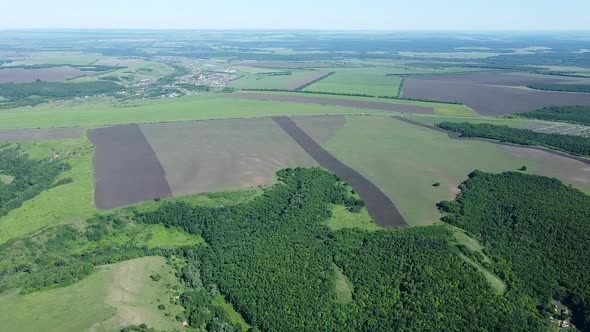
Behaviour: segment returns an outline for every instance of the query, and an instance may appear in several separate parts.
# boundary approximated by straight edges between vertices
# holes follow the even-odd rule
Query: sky
[[[0,4],[0,29],[43,28],[118,28],[141,29],[310,29],[333,30],[448,30],[488,30],[590,30],[590,1],[586,0],[372,0],[302,0],[292,1],[270,0],[168,0],[164,1],[148,0],[2,0]]]

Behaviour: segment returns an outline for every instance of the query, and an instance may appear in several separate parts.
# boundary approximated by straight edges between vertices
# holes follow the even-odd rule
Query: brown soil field
[[[579,80],[576,78],[563,77],[552,75],[546,75],[522,73],[478,73],[476,74],[444,75],[437,75],[413,77],[419,79],[433,81],[441,81],[453,83],[478,84],[520,87],[529,85],[535,83],[555,83]]]
[[[109,209],[128,205],[161,197],[169,197],[173,195],[166,178],[166,174],[156,155],[137,124],[117,126],[90,130],[87,135],[95,147],[94,162],[96,187],[94,198],[96,207],[100,209]]]
[[[66,67],[61,67],[38,69],[8,68],[0,69],[0,83],[28,83],[36,81],[37,79],[48,82],[63,82],[69,79],[84,76],[95,75],[98,72],[88,71],[80,71],[79,69],[65,66]]]
[[[281,89],[293,91],[300,89],[318,81],[332,74],[331,72],[314,72],[301,79],[291,83],[283,88]]]
[[[360,174],[337,159],[323,148],[300,128],[289,117],[273,117],[273,120],[286,132],[311,156],[323,167],[328,169],[336,174],[345,181],[350,184],[359,195],[365,202],[369,213],[376,223],[383,227],[402,227],[408,225],[391,200],[374,184]]]
[[[0,129],[0,142],[9,142],[28,141],[47,140],[60,139],[79,138],[82,133],[82,128],[58,128],[54,129]]]
[[[549,106],[576,105],[590,105],[590,94],[546,91],[535,90],[519,87],[523,85],[550,80],[546,79],[521,77],[506,76],[509,74],[488,74],[484,75],[465,75],[418,77],[409,77],[405,79],[403,89],[403,96],[407,98],[440,101],[462,102],[484,116],[498,116],[530,111]],[[560,80],[555,78],[553,82]],[[499,75],[497,78],[492,75]]]
[[[344,99],[339,99],[314,97],[283,95],[248,93],[225,94],[225,98],[248,99],[274,101],[315,104],[326,106],[335,106],[375,110],[408,113],[433,114],[434,112],[433,108],[418,106],[397,104],[382,102],[364,101]]]
[[[167,180],[171,187],[174,195],[182,195],[238,189],[273,183],[276,171],[284,168],[302,166],[317,166],[313,159],[287,135],[269,118],[259,118],[257,119],[241,119],[183,122],[163,124],[151,124],[141,125],[142,130],[164,168]]]

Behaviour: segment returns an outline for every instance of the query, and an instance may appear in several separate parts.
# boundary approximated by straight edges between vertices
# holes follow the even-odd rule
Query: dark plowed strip
[[[300,90],[315,83],[316,83],[321,80],[328,76],[332,75],[335,72],[317,72],[309,75],[295,82],[294,82],[283,88],[285,90],[295,91],[296,90]]]
[[[245,99],[262,100],[288,102],[314,104],[326,106],[337,106],[364,109],[408,113],[433,114],[434,112],[433,108],[427,107],[408,105],[404,105],[382,102],[366,101],[342,99],[337,99],[316,97],[312,97],[289,95],[284,95],[245,93],[236,93],[224,95],[228,98]]]
[[[290,136],[313,158],[323,167],[328,169],[336,174],[345,181],[350,184],[365,202],[369,213],[376,223],[383,227],[398,227],[407,226],[407,224],[391,200],[375,185],[360,174],[337,159],[324,149],[302,130],[288,117],[273,117],[274,121]]]
[[[56,128],[54,129],[4,129],[0,130],[0,142],[32,141],[37,140],[50,140],[57,139],[80,138],[82,132],[82,128]]]
[[[460,133],[446,130],[433,125],[430,125],[411,120],[400,116],[392,117],[403,122],[441,132],[447,134],[450,138],[454,139],[465,140],[473,140],[487,142],[501,145],[517,147],[519,148],[537,150],[546,152],[563,157],[582,162],[590,165],[590,159],[575,156],[562,152],[543,147],[527,146],[498,141],[490,139],[473,137],[461,137]]]
[[[165,172],[152,148],[137,125],[124,125],[105,128],[95,129],[88,132],[88,136],[95,147],[94,161],[96,186],[94,199],[96,207],[100,209],[109,209],[133,204],[154,199],[160,197],[172,197],[172,191],[165,177]]]

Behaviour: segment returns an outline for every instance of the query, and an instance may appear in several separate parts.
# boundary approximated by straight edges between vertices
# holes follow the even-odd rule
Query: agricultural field
[[[590,82],[586,37],[582,34],[573,39],[559,35],[530,37],[506,34],[450,34],[322,31],[101,31],[19,31],[0,33],[0,331],[24,331],[167,331],[353,331],[428,330],[543,331],[569,320],[581,331],[590,330],[590,274],[585,263],[590,252],[586,238],[590,213],[590,158],[572,154],[589,136],[590,93],[554,90],[584,90]],[[551,134],[561,145],[549,145],[468,137],[441,128],[482,126],[497,134],[527,128],[530,135]],[[555,313],[551,303],[572,312]]]
[[[248,74],[243,77],[231,82],[228,86],[237,89],[268,89],[291,90],[297,90],[317,80],[319,80],[330,74],[330,72],[322,71],[306,71],[300,70],[298,71],[293,70],[289,71],[267,72],[263,71],[252,74]]]
[[[0,112],[0,129],[9,129],[71,127],[77,126],[84,127],[91,127],[120,124],[166,122],[234,118],[248,118],[281,115],[306,115],[371,113],[371,110],[362,110],[346,107],[324,106],[311,104],[279,103],[270,101],[248,100],[213,97],[198,97],[192,96],[178,99],[162,100],[155,102],[138,101],[130,106],[111,107],[91,106],[87,108],[84,104],[72,109],[52,108],[48,109],[42,108],[25,112],[18,110]]]
[[[496,116],[512,114],[534,110],[549,106],[580,105],[590,105],[590,94],[534,90],[525,87],[536,82],[552,82],[564,80],[563,78],[526,75],[498,74],[476,74],[472,75],[460,75],[420,77],[409,77],[404,81],[402,97],[425,100],[457,102],[463,103],[482,115],[489,116]]]
[[[175,196],[182,196],[191,194],[223,191],[231,189],[242,189],[274,183],[274,174],[280,169],[301,166],[316,166],[317,164],[298,146],[269,118],[241,119],[141,125],[141,130],[145,136],[146,142],[152,147],[156,157],[162,165],[166,180]]]
[[[587,164],[545,152],[515,147],[505,147],[486,142],[457,140],[449,138],[446,134],[408,124],[392,118],[347,116],[345,125],[330,139],[321,145],[337,158],[356,170],[378,186],[394,203],[406,221],[411,225],[427,225],[437,222],[439,215],[435,204],[441,200],[452,199],[458,192],[458,186],[471,170],[478,169],[488,171],[516,170],[525,164],[529,172],[559,178],[586,192],[590,192],[590,175]],[[295,118],[295,122],[311,136],[320,140],[321,128],[313,123],[312,118]],[[437,188],[432,185],[437,182],[441,183]]]
[[[319,81],[304,88],[303,91],[317,92],[375,96],[398,97],[400,87],[402,80],[400,77],[388,76],[389,72],[388,68],[369,68],[335,68],[333,74]]]

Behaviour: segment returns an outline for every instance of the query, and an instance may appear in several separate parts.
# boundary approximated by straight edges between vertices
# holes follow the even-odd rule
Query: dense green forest
[[[38,160],[31,159],[17,146],[4,145],[0,147],[0,217],[21,206],[23,202],[36,196],[41,192],[61,182],[55,183],[56,178],[60,172],[69,169],[69,165],[49,158]]]
[[[584,156],[590,156],[590,138],[586,137],[547,133],[540,133],[529,130],[513,128],[506,126],[501,126],[484,123],[480,124],[466,123],[456,123],[444,122],[436,125],[443,129],[460,133],[462,137],[478,137],[498,140],[502,142],[506,142],[524,145],[531,145],[542,146],[570,153],[570,154]]]
[[[71,98],[106,94],[121,91],[124,87],[113,82],[101,81],[74,83],[52,82],[37,81],[32,83],[8,83],[0,84],[0,108],[7,108],[20,106],[35,105],[54,99],[67,98]]]
[[[574,123],[586,125],[590,125],[590,106],[552,106],[530,112],[519,113],[518,116],[529,118],[549,121],[566,122]]]
[[[508,283],[509,287],[539,298],[539,303],[548,303],[551,298],[559,299],[573,308],[576,325],[583,330],[590,330],[590,196],[564,185],[555,179],[512,172],[500,174],[490,174],[477,171],[470,174],[469,179],[461,185],[462,192],[454,202],[441,202],[440,209],[447,214],[442,219],[451,224],[464,229],[475,236],[486,247],[485,252],[495,262],[490,267]]]
[[[590,84],[562,84],[540,83],[535,83],[528,86],[529,88],[541,90],[556,91],[577,92],[581,92],[585,93],[590,92]]]
[[[532,298],[513,289],[500,296],[477,270],[460,258],[458,249],[452,242],[452,232],[443,226],[369,232],[358,230],[331,231],[321,223],[331,216],[330,204],[343,204],[350,192],[336,176],[320,169],[288,169],[278,172],[279,183],[252,201],[235,206],[214,208],[195,207],[185,203],[166,203],[154,212],[136,213],[135,219],[140,222],[182,229],[204,237],[208,245],[199,247],[194,257],[188,257],[189,263],[181,276],[197,293],[189,292],[181,297],[191,324],[200,324],[207,320],[201,308],[203,289],[215,285],[251,325],[263,331],[291,331],[296,330],[319,331],[436,331],[443,326],[450,331],[510,331],[519,330],[538,331],[546,327],[535,307],[538,303]],[[336,292],[336,269],[340,269],[350,282],[353,302],[338,303]]]

